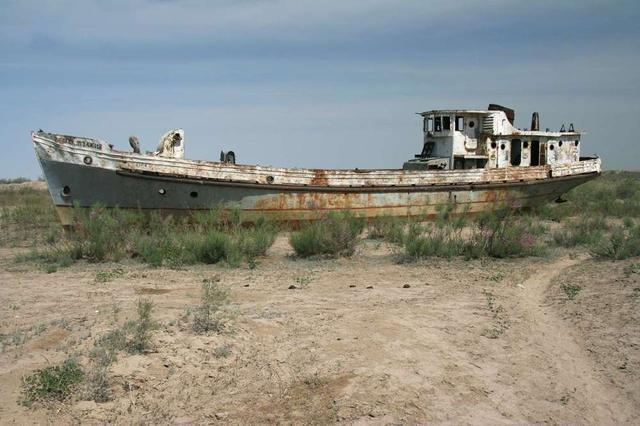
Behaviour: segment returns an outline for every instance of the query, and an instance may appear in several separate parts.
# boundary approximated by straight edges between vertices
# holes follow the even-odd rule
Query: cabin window
[[[464,128],[464,117],[462,116],[456,116],[455,126],[455,130],[460,131],[462,131]]]
[[[473,120],[469,122],[469,127],[472,128],[475,126],[475,122]]]
[[[579,141],[577,139],[574,143],[576,147],[579,145]]]
[[[558,146],[562,147],[563,143],[563,141],[559,141]]]
[[[451,128],[451,121],[449,116],[444,116],[442,117],[443,121],[443,130],[450,130]]]
[[[436,116],[438,117],[435,117],[434,126],[434,131],[438,132],[442,130],[442,119],[440,116]]]
[[[428,117],[424,119],[423,127],[423,131],[426,132],[433,132],[434,128],[434,122],[433,117]]]

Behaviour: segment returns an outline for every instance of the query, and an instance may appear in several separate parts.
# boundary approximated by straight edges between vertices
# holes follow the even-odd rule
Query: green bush
[[[204,256],[204,246],[205,237],[192,231],[186,231],[182,232],[170,230],[159,230],[148,235],[141,235],[135,239],[133,245],[135,253],[146,263],[156,267],[165,266],[174,268],[197,263],[199,256]]]
[[[252,227],[238,229],[235,234],[234,238],[239,250],[246,258],[250,262],[257,257],[266,255],[267,250],[272,246],[275,241],[277,234],[277,229],[272,225],[265,222],[259,221]]]
[[[515,214],[513,210],[507,206],[480,214],[475,222],[472,236],[466,248],[466,256],[471,258],[485,256],[500,258],[512,257],[535,256],[543,254],[545,249],[539,240],[540,229],[533,222]]]
[[[632,257],[640,256],[640,226],[627,227],[625,226],[615,226],[608,238],[600,240],[591,246],[591,252],[594,257],[603,259],[618,260],[626,259]]]
[[[585,245],[585,246],[597,244],[603,237],[605,232],[608,228],[606,221],[602,216],[594,217],[587,217],[583,215],[570,221],[562,226],[563,227],[553,233],[553,238],[556,244],[563,247],[572,247],[580,245]]]
[[[219,332],[222,328],[222,324],[220,320],[220,312],[222,307],[228,303],[228,292],[224,289],[218,286],[218,279],[204,279],[201,290],[201,304],[196,308],[194,316],[193,329],[198,333],[205,333],[211,331]]]
[[[228,235],[218,231],[210,231],[203,236],[191,235],[185,248],[192,251],[195,260],[201,263],[210,264],[214,264],[226,259],[231,250],[232,241]]]
[[[117,208],[108,209],[97,203],[88,210],[77,206],[74,209],[74,223],[75,233],[73,234],[75,243],[81,250],[84,257],[91,262],[102,262],[108,260],[118,261],[124,256],[126,248],[127,238],[131,230],[127,225],[130,221],[128,215]]]
[[[24,403],[30,404],[36,401],[49,400],[57,400],[61,401],[67,398],[73,391],[78,383],[83,380],[84,374],[74,359],[68,359],[60,365],[52,366],[37,370],[31,374],[23,378],[23,385]]]
[[[405,229],[407,224],[406,220],[397,217],[387,216],[372,218],[368,224],[368,238],[373,239],[381,239],[391,243],[402,244],[404,237]]]
[[[68,244],[51,244],[53,245],[48,245],[43,248],[33,248],[27,253],[16,256],[15,260],[18,262],[34,262],[41,266],[43,269],[50,273],[55,272],[58,268],[62,268],[70,266],[82,257],[81,249],[80,251],[77,246]]]
[[[359,241],[359,237],[364,228],[364,222],[347,211],[342,212],[331,212],[323,219],[313,222],[305,224],[300,230],[291,234],[290,238],[290,242],[296,254],[301,257],[306,257],[318,255],[344,256],[349,257],[355,252],[355,248]]]
[[[460,229],[446,225],[428,224],[423,226],[416,224],[410,224],[406,235],[404,239],[404,246],[406,255],[413,259],[432,257],[439,257],[450,258],[465,253],[465,243],[460,234]]]
[[[207,228],[213,219],[203,216],[196,223],[176,225],[165,228],[154,228],[147,233],[139,236],[134,240],[133,245],[135,252],[144,262],[154,266],[162,266],[177,267],[196,263],[213,264],[224,261],[231,266],[238,266],[244,256],[251,263],[255,257],[264,255],[275,240],[277,233],[277,229],[268,223],[261,221],[252,226],[244,228],[235,226],[229,228],[214,226]]]
[[[130,352],[139,353],[147,351],[150,345],[151,332],[156,328],[156,324],[151,317],[153,307],[153,303],[147,299],[140,299],[137,303],[137,310],[138,318],[134,321],[130,321],[125,325],[125,329],[130,332],[130,339],[127,341],[126,346]]]

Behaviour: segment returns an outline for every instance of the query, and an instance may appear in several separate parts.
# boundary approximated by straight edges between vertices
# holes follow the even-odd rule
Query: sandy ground
[[[351,260],[294,260],[284,234],[255,269],[200,265],[186,270],[152,269],[134,262],[119,264],[78,264],[52,274],[12,262],[17,249],[0,249],[1,332],[20,342],[5,343],[0,358],[0,417],[3,423],[89,423],[200,424],[204,423],[239,424],[273,423],[296,424],[406,424],[429,423],[470,424],[638,424],[640,420],[640,320],[640,274],[629,267],[639,261],[596,262],[580,252],[556,252],[547,258],[485,261],[441,260],[398,265],[391,246],[368,240]],[[22,376],[74,354],[83,363],[96,338],[134,316],[135,301],[140,297],[152,298],[159,329],[153,334],[153,352],[142,355],[121,354],[109,372],[113,401],[97,404],[80,398],[50,407],[27,408],[19,404]],[[196,335],[184,314],[199,301],[201,280],[217,276],[231,295],[223,334]],[[122,268],[124,273],[107,283],[96,283],[96,272]],[[570,299],[561,286],[581,285],[575,299]]]

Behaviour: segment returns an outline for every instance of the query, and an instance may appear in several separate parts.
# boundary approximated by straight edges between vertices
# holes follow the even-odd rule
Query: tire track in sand
[[[524,320],[523,352],[527,352],[525,348],[534,346],[536,355],[520,358],[524,362],[519,381],[529,382],[533,386],[549,391],[549,396],[567,390],[568,400],[560,402],[560,406],[575,412],[578,421],[597,425],[631,423],[636,411],[630,401],[598,371],[602,369],[589,354],[573,329],[560,316],[556,307],[545,303],[545,297],[550,286],[568,269],[588,259],[584,257],[575,259],[563,258],[539,270],[524,281],[518,305]]]

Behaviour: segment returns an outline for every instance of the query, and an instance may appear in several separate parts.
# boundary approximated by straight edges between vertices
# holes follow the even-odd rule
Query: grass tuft
[[[325,218],[317,221],[305,224],[300,231],[292,233],[290,237],[290,242],[297,256],[302,257],[308,257],[318,255],[340,256],[349,257],[353,255],[356,247],[359,242],[359,237],[364,228],[364,222],[360,219],[354,216],[351,212],[344,211],[339,213],[333,212],[329,213]]]
[[[218,332],[222,330],[223,326],[220,317],[222,307],[228,303],[228,291],[222,288],[218,284],[219,278],[205,279],[202,284],[201,291],[201,304],[195,309],[193,324],[193,330],[198,333],[206,333],[211,331]]]
[[[592,255],[596,258],[614,260],[621,260],[633,257],[640,256],[640,225],[628,227],[624,226],[614,226],[608,238],[599,241],[592,245],[590,250]]]
[[[52,366],[37,370],[23,378],[23,388],[24,404],[29,405],[37,401],[48,401],[52,400],[63,401],[72,393],[75,388],[83,379],[84,373],[75,360],[70,358],[60,365]]]

